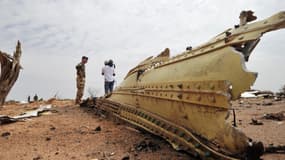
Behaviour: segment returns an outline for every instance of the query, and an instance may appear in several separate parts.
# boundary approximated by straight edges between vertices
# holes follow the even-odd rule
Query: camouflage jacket
[[[80,63],[76,65],[77,75],[78,77],[85,78],[85,65],[81,63]]]

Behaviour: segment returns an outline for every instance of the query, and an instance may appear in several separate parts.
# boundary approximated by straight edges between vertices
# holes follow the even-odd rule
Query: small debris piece
[[[53,125],[50,129],[52,131],[56,129]]]
[[[101,127],[99,126],[95,128],[94,131],[101,131]]]
[[[283,112],[280,112],[276,113],[272,113],[266,114],[263,116],[265,119],[269,119],[274,120],[281,121],[285,119]]]
[[[0,125],[5,124],[7,124],[12,123],[17,121],[17,119],[9,117],[9,116],[4,115],[0,115]]]
[[[265,106],[269,106],[273,104],[272,102],[265,102],[261,105]]]
[[[275,146],[272,144],[269,145],[269,146],[265,148],[265,152],[268,153],[283,153],[284,155],[285,151],[285,145],[281,145]]]
[[[263,123],[258,120],[252,118],[251,121],[253,121],[249,124],[254,125],[263,125]]]
[[[90,97],[82,101],[82,103],[80,103],[80,107],[85,107],[94,108],[96,104],[96,101],[97,97]]]
[[[247,148],[246,149],[246,157],[251,160],[258,160],[261,158],[259,158],[264,152],[264,147],[263,143],[259,141],[260,142],[252,142],[251,138],[249,141],[249,144]]]
[[[280,100],[285,98],[285,91],[283,92],[277,92],[276,95],[277,98],[280,99]]]
[[[136,152],[137,151],[147,151],[147,145],[146,141],[141,141],[141,142],[135,145]]]
[[[148,143],[148,146],[152,152],[156,151],[160,149],[160,146],[158,144],[154,143],[151,141]]]
[[[151,141],[146,141],[144,140],[139,143],[135,145],[135,150],[138,151],[145,151],[145,152],[149,150],[153,152],[154,152],[160,149],[160,146],[157,144]]]
[[[23,119],[32,117],[36,117],[40,115],[38,114],[48,111],[50,111],[52,107],[52,105],[44,105],[46,106],[41,106],[38,108],[34,110],[25,112],[24,114],[18,116],[12,117],[14,118],[20,120],[18,119]]]
[[[112,152],[108,155],[112,156],[115,155],[115,152]]]
[[[11,133],[9,132],[5,132],[0,135],[3,137],[7,137],[11,135]]]
[[[52,138],[48,137],[47,136],[46,141],[50,141],[51,139]]]
[[[281,97],[274,97],[274,101],[281,101],[282,100]]]
[[[34,157],[33,160],[39,160],[43,157],[40,156],[36,156],[38,157]]]

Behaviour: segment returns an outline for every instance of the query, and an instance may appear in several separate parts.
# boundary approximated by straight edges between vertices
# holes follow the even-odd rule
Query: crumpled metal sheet
[[[24,114],[17,116],[12,117],[16,119],[21,119],[25,118],[36,117],[40,115],[38,114],[46,111],[49,111],[50,110],[52,106],[50,105],[44,105],[46,106],[41,106],[35,110],[25,112]]]
[[[0,115],[0,125],[5,124],[7,124],[12,123],[18,121],[17,119],[4,115]]]
[[[25,112],[26,113],[21,114],[17,116],[12,117],[5,115],[0,115],[0,125],[5,124],[16,122],[23,119],[27,118],[36,117],[40,115],[38,114],[48,111],[50,111],[52,107],[52,105],[44,105],[46,106],[41,106],[38,108],[34,110]]]

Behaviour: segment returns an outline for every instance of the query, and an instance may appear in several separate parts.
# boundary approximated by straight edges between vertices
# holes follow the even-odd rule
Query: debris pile
[[[5,132],[1,134],[2,137],[7,138],[12,134],[9,132]]]
[[[285,118],[283,110],[282,112],[274,113],[272,113],[264,114],[263,118],[268,119],[279,121],[283,121]]]
[[[285,145],[281,145],[275,146],[272,144],[269,145],[269,146],[265,148],[265,152],[268,153],[281,153],[285,154]]]
[[[11,123],[18,121],[17,119],[9,117],[9,116],[4,115],[0,115],[0,125]]]
[[[151,141],[147,140],[143,140],[138,143],[134,145],[136,151],[146,151],[144,152],[150,151],[154,152],[160,149],[160,146],[157,144]]]
[[[269,98],[274,98],[275,96],[273,92],[271,91],[265,91],[255,90],[251,90],[249,91],[243,92],[241,95],[242,98],[254,98],[258,97]]]
[[[260,120],[254,119],[252,117],[250,124],[253,125],[263,125],[263,122],[259,121]]]

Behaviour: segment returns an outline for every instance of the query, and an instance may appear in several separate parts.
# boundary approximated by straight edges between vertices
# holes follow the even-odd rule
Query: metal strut
[[[214,149],[208,146],[213,146],[214,148],[215,144],[211,144],[200,138],[199,136],[192,133],[189,130],[177,125],[158,116],[149,112],[136,108],[132,106],[120,104],[106,99],[98,99],[96,102],[96,108],[106,111],[116,117],[122,120],[139,127],[144,129],[167,140],[176,150],[183,150],[189,152],[197,158],[205,159],[210,160],[222,159],[227,160],[235,160],[239,158],[234,158],[230,156],[226,155],[226,153],[222,154],[221,152],[226,152],[219,148]]]

